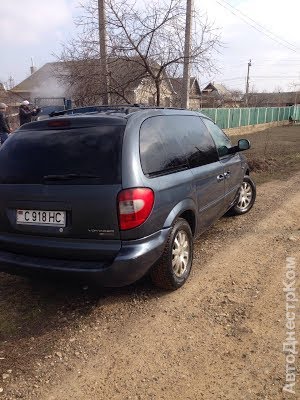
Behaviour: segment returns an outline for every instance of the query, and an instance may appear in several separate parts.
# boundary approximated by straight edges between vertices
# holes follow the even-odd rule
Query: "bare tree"
[[[269,93],[268,93],[265,91],[260,92],[256,91],[255,87],[251,87],[253,88],[249,91],[248,98],[248,106],[251,107],[264,107],[268,105],[269,99]]]
[[[239,89],[228,89],[229,93],[228,100],[230,100],[232,104],[231,103],[231,107],[239,107],[241,103],[243,96],[243,91]]]
[[[134,83],[146,78],[153,83],[156,104],[160,106],[162,85],[168,81],[168,77],[178,77],[182,76],[184,53],[185,0],[161,0],[132,2],[134,0],[106,0],[106,5],[108,37],[108,57],[109,91],[120,98],[127,102],[131,102],[131,89]],[[64,44],[59,60],[65,62],[68,67],[69,75],[65,74],[64,78],[75,91],[80,92],[78,89],[88,88],[84,96],[101,98],[101,82],[100,69],[96,67],[99,57],[98,16],[97,0],[90,0],[82,6],[82,16],[76,19],[75,23],[78,29],[78,35],[69,42]],[[208,21],[206,17],[202,16],[195,10],[191,56],[192,72],[197,73],[209,72],[213,68],[212,53],[220,45],[218,32]]]

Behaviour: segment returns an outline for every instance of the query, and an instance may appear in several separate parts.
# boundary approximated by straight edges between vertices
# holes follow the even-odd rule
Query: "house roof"
[[[34,89],[39,87],[47,82],[49,78],[53,79],[58,72],[63,73],[62,63],[56,62],[47,63],[32,74],[20,83],[14,87],[11,91],[16,93],[21,92],[29,92],[34,91]]]
[[[219,94],[223,96],[228,96],[231,94],[229,90],[225,87],[226,86],[222,84],[212,83],[210,82],[209,84],[205,86],[206,87],[202,89],[203,94],[204,93],[208,93],[216,91]]]
[[[169,79],[174,90],[176,94],[182,93],[181,92],[182,88],[183,78],[181,77],[177,78],[169,78]],[[197,77],[190,77],[190,90],[192,89],[194,85],[197,85],[197,87],[199,91],[199,95],[201,94],[200,87],[196,78]]]
[[[13,93],[24,92],[32,92],[37,91],[42,88],[46,89],[53,85],[54,80],[57,84],[65,82],[71,86],[77,86],[82,84],[93,87],[96,83],[101,84],[101,72],[99,58],[98,59],[47,63],[12,89]],[[149,76],[144,66],[139,62],[137,58],[128,59],[112,58],[108,58],[108,68],[111,86],[115,89],[119,87],[120,89],[125,88],[128,90],[134,90],[139,86],[143,79]],[[168,85],[172,88],[168,79],[166,79]],[[83,78],[80,83],[80,77]]]

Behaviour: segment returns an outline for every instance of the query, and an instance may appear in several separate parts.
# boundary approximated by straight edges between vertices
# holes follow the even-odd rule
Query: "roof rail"
[[[131,105],[125,104],[127,105],[100,105],[86,106],[73,108],[60,111],[54,111],[48,115],[52,117],[68,114],[78,114],[92,112],[100,112],[117,111],[126,112],[127,108],[138,107],[138,105]]]
[[[140,109],[171,109],[184,110],[184,108],[168,107],[156,106],[152,106],[141,104],[126,104],[124,105],[99,105],[80,107],[65,110],[61,111],[54,111],[48,115],[51,117],[58,116],[69,114],[71,115],[78,114],[96,112],[101,113],[99,112],[108,113],[121,113],[128,114],[136,111]]]

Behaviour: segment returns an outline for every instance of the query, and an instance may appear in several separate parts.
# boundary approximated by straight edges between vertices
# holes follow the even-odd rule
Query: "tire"
[[[245,176],[242,183],[241,187],[240,187],[237,200],[234,206],[229,210],[229,214],[232,215],[241,215],[246,213],[250,211],[250,210],[253,206],[256,198],[256,188],[255,184],[249,176]]]
[[[185,219],[178,218],[174,224],[170,233],[163,253],[160,259],[152,268],[150,272],[151,279],[154,285],[161,288],[169,290],[175,290],[181,287],[187,280],[191,271],[193,256],[193,237],[190,226]]]

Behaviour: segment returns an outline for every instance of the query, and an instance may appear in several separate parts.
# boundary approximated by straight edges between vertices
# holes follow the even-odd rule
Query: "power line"
[[[296,75],[291,76],[283,75],[259,76],[252,75],[252,79],[280,79],[278,78],[291,79],[298,78],[298,76]],[[245,77],[235,77],[231,78],[221,79],[223,81],[244,81],[245,79]]]
[[[236,11],[231,10],[230,8],[223,4],[219,1],[216,1],[218,4],[234,15],[242,20],[251,27],[269,38],[275,42],[285,47],[291,51],[297,53],[297,50],[293,48],[288,45],[284,44],[282,39],[279,39],[282,41],[280,41],[274,37],[275,35],[272,36],[267,33],[256,26],[247,21],[246,19],[241,16],[245,14],[243,14],[241,12],[232,6],[228,3],[223,0],[222,0],[232,8]],[[239,15],[235,12],[237,12],[241,13],[241,15]],[[248,18],[251,20],[250,18],[246,16],[246,18]],[[259,24],[256,25],[260,26]],[[291,46],[295,47],[294,45]]]
[[[272,68],[272,72],[283,72],[284,69],[285,71],[287,66],[289,71],[290,72],[297,72],[298,67],[300,67],[300,63],[299,65],[279,64],[256,64],[257,63],[254,64],[256,69],[260,69],[268,67]],[[236,72],[236,70],[240,70],[240,66],[237,66],[229,64],[227,65],[222,65],[222,69],[227,69],[231,71],[233,68]]]
[[[232,78],[222,79],[225,81],[232,81],[241,80],[245,80],[245,77],[235,77],[237,78]]]
[[[273,63],[274,64],[269,64],[273,67],[279,65],[279,66],[284,65],[288,65],[292,67],[295,67],[300,66],[300,59],[279,59],[281,60],[270,59],[260,58],[259,56],[257,63],[254,58],[255,66],[255,67],[262,66],[266,66],[266,64],[261,64],[261,62],[266,61],[272,61]],[[238,63],[234,63],[227,66],[230,68],[244,66],[246,61]],[[294,65],[287,62],[289,61],[292,63],[296,63],[298,64]],[[223,60],[219,60],[216,62],[224,62]]]
[[[282,58],[277,61],[279,62],[283,61],[296,62],[300,62],[300,58],[296,59],[284,58]],[[274,61],[274,58],[263,58],[259,57],[258,60],[263,61]]]
[[[215,78],[216,77],[213,77],[205,83],[203,84],[201,84],[200,80],[199,82],[200,86],[206,87],[208,84],[214,82]]]
[[[295,76],[253,76],[253,78],[258,79],[294,79],[298,77],[299,76],[293,75]]]
[[[268,32],[276,38],[290,46],[294,47],[296,49],[298,48],[293,44],[289,42],[277,35],[273,32],[250,17],[244,13],[240,10],[233,6],[228,2],[225,0],[220,0],[225,3],[232,8],[245,17],[256,24],[256,25],[260,27],[264,30]]]
[[[256,68],[257,67],[266,67],[266,65],[268,65],[273,67],[280,66],[278,67],[283,66],[288,66],[294,68],[298,66],[300,66],[300,61],[299,64],[293,65],[290,64],[285,62],[283,63],[278,62],[274,62],[274,64],[264,64],[266,63],[262,64],[258,63],[259,64],[255,63]]]

